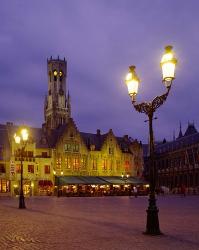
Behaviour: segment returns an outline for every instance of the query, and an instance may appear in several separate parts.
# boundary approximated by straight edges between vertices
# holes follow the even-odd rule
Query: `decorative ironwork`
[[[141,113],[146,113],[144,114],[148,115],[155,112],[166,100],[170,90],[170,87],[168,87],[167,90],[167,92],[160,96],[155,97],[152,101],[153,102],[145,102],[138,104],[137,105],[135,101],[132,101],[132,103],[134,106],[135,110]]]

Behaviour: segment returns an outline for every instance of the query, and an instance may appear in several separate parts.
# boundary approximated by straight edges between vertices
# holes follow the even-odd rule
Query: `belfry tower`
[[[64,60],[57,59],[53,59],[51,56],[51,58],[47,60],[48,83],[48,93],[46,96],[44,106],[44,112],[45,122],[46,128],[51,129],[55,129],[59,126],[65,124],[70,117],[71,115],[71,109],[69,92],[66,96],[66,90],[67,68],[67,63],[64,57]]]

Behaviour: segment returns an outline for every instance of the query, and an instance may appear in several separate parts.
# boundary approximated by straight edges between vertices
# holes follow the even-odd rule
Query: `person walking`
[[[134,185],[133,190],[135,198],[137,198],[138,192],[136,185],[135,187]]]

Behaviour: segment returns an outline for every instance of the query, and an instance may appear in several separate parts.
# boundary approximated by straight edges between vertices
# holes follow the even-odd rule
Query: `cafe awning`
[[[79,184],[92,185],[116,185],[134,184],[135,185],[142,184],[146,184],[146,182],[144,180],[134,177],[123,178],[119,176],[61,176],[57,177],[56,175],[55,181],[55,185],[65,186],[66,185],[75,185]]]

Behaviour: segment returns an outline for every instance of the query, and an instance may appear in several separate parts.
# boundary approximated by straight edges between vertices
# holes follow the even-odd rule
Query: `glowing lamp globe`
[[[171,86],[172,81],[175,77],[175,68],[177,63],[177,59],[176,59],[172,50],[172,46],[166,46],[165,48],[165,52],[162,57],[160,65],[161,65],[162,69],[162,75],[163,81],[165,85],[167,88]]]
[[[140,80],[137,75],[135,71],[136,66],[130,66],[129,68],[129,72],[126,77],[125,81],[127,86],[129,95],[132,97],[132,98],[134,102],[135,96],[136,96],[138,92],[138,88],[140,81]]]

